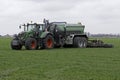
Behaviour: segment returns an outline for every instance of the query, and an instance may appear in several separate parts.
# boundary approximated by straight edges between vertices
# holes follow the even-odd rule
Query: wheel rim
[[[79,44],[80,48],[84,47],[83,46],[83,42],[81,40]]]
[[[86,43],[84,41],[83,47],[84,45],[84,49],[86,47]]]
[[[87,44],[86,40],[84,38],[80,41],[79,42],[79,47],[82,48],[86,48]]]
[[[31,48],[34,49],[36,45],[35,41],[32,41],[31,44]]]
[[[48,48],[52,48],[53,43],[52,40],[53,39],[48,39],[47,42],[47,46]]]

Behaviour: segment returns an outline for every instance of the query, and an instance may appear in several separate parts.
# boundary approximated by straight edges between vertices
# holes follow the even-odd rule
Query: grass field
[[[7,38],[0,38],[0,80],[120,80],[120,39],[103,39],[105,42],[114,44],[115,47],[113,48],[87,48],[83,49],[77,48],[63,48],[47,50],[31,50],[33,51],[25,50],[18,51],[14,50],[11,50],[10,45],[10,43],[11,39]]]

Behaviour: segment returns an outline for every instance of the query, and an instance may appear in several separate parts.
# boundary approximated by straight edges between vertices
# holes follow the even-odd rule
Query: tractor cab
[[[24,32],[37,31],[42,31],[43,29],[44,24],[43,26],[43,24],[31,23],[27,23],[27,25],[23,24],[25,25],[21,25],[24,27]],[[21,29],[21,26],[18,27]]]

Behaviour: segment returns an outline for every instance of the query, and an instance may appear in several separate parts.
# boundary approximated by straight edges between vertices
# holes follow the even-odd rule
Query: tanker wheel
[[[28,50],[33,50],[37,49],[38,45],[37,47],[37,43],[36,39],[32,38],[28,38],[25,42],[25,48]]]
[[[54,40],[52,36],[50,35],[48,35],[44,40],[44,44],[43,42],[44,48],[49,49],[54,48]]]
[[[82,38],[83,42],[83,48],[86,48],[87,46],[87,38],[84,37]]]
[[[73,46],[77,48],[86,48],[87,46],[87,39],[83,37],[75,37],[73,42]]]
[[[14,50],[21,50],[22,49],[22,45],[21,45],[19,40],[12,40],[11,43],[11,48]],[[13,45],[13,42],[17,42],[19,44],[17,45]]]

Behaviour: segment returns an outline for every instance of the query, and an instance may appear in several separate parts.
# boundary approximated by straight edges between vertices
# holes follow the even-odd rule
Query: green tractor
[[[17,50],[19,50],[23,47],[21,46],[25,46],[25,48],[31,50],[38,49],[40,45],[38,44],[39,42],[39,38],[40,34],[39,36],[40,32],[42,32],[43,24],[29,23],[26,24],[28,25],[23,24],[25,25],[21,25],[24,27],[24,31],[18,34],[19,35],[14,35],[14,37],[11,43],[11,48]],[[21,28],[21,26],[19,27]]]
[[[68,24],[65,22],[53,22],[49,23],[49,21],[44,19],[43,24],[31,23],[29,23],[25,25],[25,24],[23,25],[24,29],[25,30],[17,35],[14,35],[14,37],[12,41],[11,42],[11,48],[15,50],[19,50],[22,49],[22,46],[26,46],[24,47],[28,50],[45,49],[57,48],[61,47],[65,47],[67,46],[79,48],[94,47],[104,47],[104,43],[98,44],[98,41],[96,42],[92,40],[93,41],[89,41],[87,36],[84,32],[84,30],[85,26],[80,23],[76,24]],[[109,47],[112,47],[110,44]],[[20,27],[21,29],[21,26]]]

